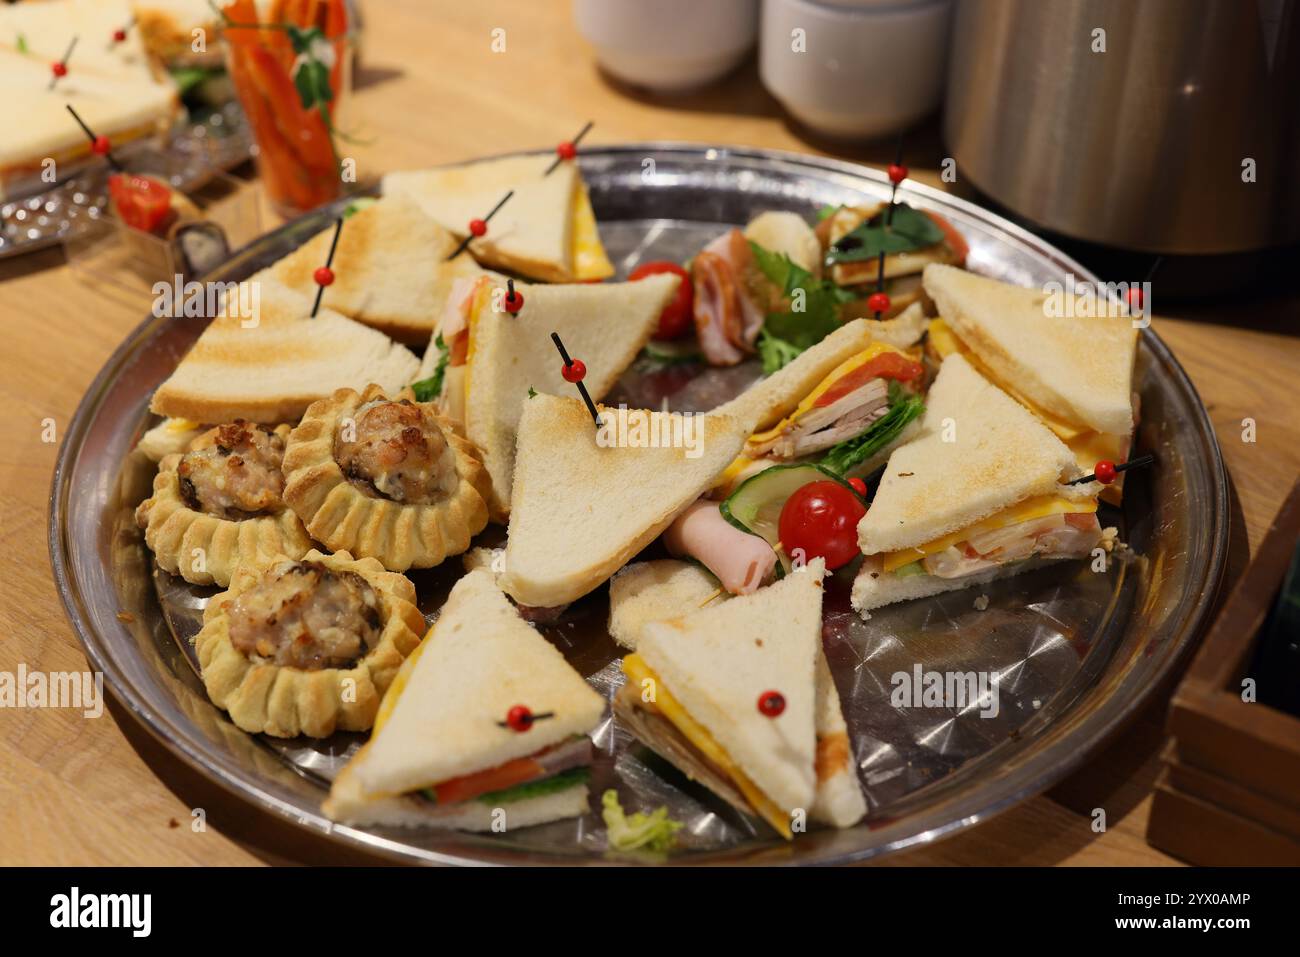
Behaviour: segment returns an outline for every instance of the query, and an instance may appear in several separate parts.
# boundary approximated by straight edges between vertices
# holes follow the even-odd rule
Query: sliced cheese
[[[1097,511],[1097,501],[1082,502],[1059,496],[1048,495],[1032,498],[1003,510],[973,525],[923,545],[884,554],[882,558],[882,570],[887,573],[944,550],[977,535],[1056,514],[1087,514]]]
[[[574,276],[579,281],[603,280],[613,275],[615,271],[602,245],[586,185],[580,180],[574,192],[572,211],[572,255]]]
[[[473,293],[467,320],[467,345],[463,376],[464,408],[469,409],[470,386],[470,370],[475,352],[476,327],[481,311],[489,306],[492,292],[492,284],[484,277],[478,283]]]
[[[673,696],[639,655],[631,654],[622,659],[622,667],[629,681],[640,687],[647,680],[653,681],[654,702],[642,702],[646,708],[661,715],[676,727],[703,756],[731,779],[757,813],[788,840],[793,836],[785,813],[761,791],[733,761],[707,730],[690,717],[677,699]]]

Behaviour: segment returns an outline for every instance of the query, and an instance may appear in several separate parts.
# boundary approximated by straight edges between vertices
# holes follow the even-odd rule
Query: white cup
[[[945,79],[951,0],[833,0],[817,4],[806,0],[764,0],[759,44],[760,76],[765,86],[793,116],[817,132],[839,138],[876,138],[905,128],[937,109]]]
[[[597,60],[609,74],[629,84],[661,92],[682,92],[716,80],[738,65],[756,41],[759,0],[573,0],[574,18],[579,31],[595,48]]]

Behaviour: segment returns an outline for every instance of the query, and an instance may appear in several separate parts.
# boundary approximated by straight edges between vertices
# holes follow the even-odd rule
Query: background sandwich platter
[[[674,863],[836,863],[876,857],[977,823],[1047,788],[1077,766],[1134,712],[1188,648],[1214,597],[1226,556],[1228,507],[1225,471],[1208,417],[1186,375],[1155,333],[1147,328],[1141,338],[1136,376],[1142,413],[1135,447],[1156,452],[1160,465],[1131,475],[1121,512],[1108,515],[1134,553],[1103,576],[1071,562],[993,584],[986,610],[975,609],[971,590],[880,609],[865,623],[848,606],[849,574],[836,575],[826,594],[824,637],[869,805],[868,817],[852,830],[814,830],[789,844],[752,826],[676,774],[609,720],[598,731],[592,794],[617,786],[628,808],[665,803],[685,825]],[[611,861],[598,814],[497,836],[434,830],[365,830],[332,824],[319,811],[329,780],[363,736],[284,741],[245,734],[206,699],[189,643],[211,589],[196,588],[155,569],[134,525],[133,509],[148,493],[154,467],[129,451],[150,420],[148,398],[202,331],[202,322],[148,318],[115,352],[83,398],[62,449],[52,488],[50,548],[60,594],[92,664],[124,707],[178,756],[255,807],[381,857],[424,863],[601,863]],[[846,163],[771,151],[664,144],[584,149],[581,164],[606,248],[622,277],[644,259],[683,260],[719,233],[765,209],[788,209],[809,216],[823,204],[889,199],[886,175]],[[978,207],[908,181],[899,198],[947,216],[971,244],[968,269],[1021,285],[1095,277],[1043,241]],[[729,397],[758,375],[752,363],[722,371],[634,366],[606,402],[658,406],[665,394],[674,410],[705,409]],[[891,676],[919,665],[930,671],[977,671],[1000,675],[1000,709],[996,717],[930,708],[894,709]],[[619,650],[606,633],[606,591],[600,588],[543,631],[600,692],[612,695],[621,679]],[[342,203],[295,221],[240,251],[210,279],[240,280],[293,250],[338,214]],[[426,617],[433,617],[462,568],[458,557],[433,570],[412,573]]]

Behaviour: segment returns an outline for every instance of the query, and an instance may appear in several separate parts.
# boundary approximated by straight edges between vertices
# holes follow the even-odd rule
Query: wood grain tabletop
[[[790,121],[759,83],[753,61],[706,90],[673,100],[631,91],[602,76],[564,1],[455,3],[425,0],[369,2],[350,125],[365,141],[351,149],[362,177],[558,141],[592,118],[591,145],[658,139],[780,148],[883,165],[892,159],[893,144],[835,145],[811,136]],[[96,720],[69,710],[0,709],[0,864],[231,864],[347,861],[336,848],[244,807],[178,761],[113,707]],[[0,669],[83,670],[87,663],[55,596],[46,543],[49,489],[59,441],[83,392],[113,349],[144,316],[149,302],[118,303],[73,273],[57,249],[0,262],[0,402]],[[1152,328],[1171,346],[1209,409],[1232,480],[1230,580],[1238,575],[1300,469],[1300,419],[1295,391],[1300,364],[1300,299],[1293,295],[1158,311]],[[994,864],[1154,865],[1178,863],[1148,846],[1144,838],[1170,689],[1163,689],[1149,709],[1105,750],[1058,787],[949,840],[889,859],[890,864]],[[918,179],[934,184],[943,154],[935,123],[908,139],[906,159]],[[201,832],[190,827],[192,808],[203,808],[209,826]],[[1106,809],[1109,828],[1094,834],[1091,811]],[[506,52],[491,51],[493,29],[505,29]],[[1256,442],[1242,441],[1245,419],[1255,420]]]

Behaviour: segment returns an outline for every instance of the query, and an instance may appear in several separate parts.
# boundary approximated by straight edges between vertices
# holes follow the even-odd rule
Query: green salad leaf
[[[890,382],[890,410],[862,434],[831,447],[818,464],[841,476],[846,474],[854,467],[866,461],[898,437],[908,424],[924,412],[924,403],[920,396],[904,393],[896,382]]]
[[[792,261],[787,255],[773,252],[751,241],[749,245],[759,270],[777,288],[788,305],[788,310],[768,313],[758,341],[758,349],[763,362],[764,374],[770,375],[808,348],[816,344],[841,325],[840,306],[856,297],[829,280],[814,278],[810,272]]]
[[[828,253],[828,261],[835,263],[855,262],[874,259],[882,252],[889,254],[914,251],[934,245],[944,240],[944,232],[930,216],[903,203],[894,205],[892,221],[886,225],[889,209],[885,209],[838,240]]]
[[[608,842],[611,849],[622,851],[646,850],[663,854],[676,844],[676,833],[685,825],[668,817],[668,809],[664,805],[649,814],[638,812],[629,816],[625,814],[614,789],[607,789],[602,796],[602,816],[607,829]]]
[[[433,347],[437,348],[440,354],[432,376],[413,383],[411,387],[415,395],[417,401],[424,402],[434,401],[441,393],[446,370],[450,356],[450,350],[440,333],[434,341]]]

